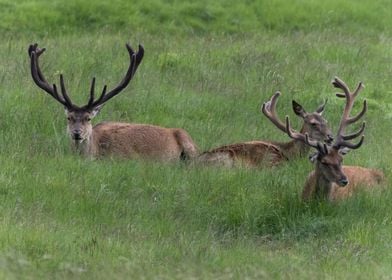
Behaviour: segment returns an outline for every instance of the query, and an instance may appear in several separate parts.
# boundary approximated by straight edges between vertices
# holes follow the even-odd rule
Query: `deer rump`
[[[223,146],[203,153],[196,159],[200,163],[208,164],[218,166],[233,167],[237,166],[254,167],[274,167],[288,160],[288,159],[277,145],[268,142],[260,141],[249,141],[251,142],[246,142],[228,145]]]

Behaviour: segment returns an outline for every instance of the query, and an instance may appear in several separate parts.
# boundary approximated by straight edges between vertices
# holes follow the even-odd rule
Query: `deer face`
[[[339,150],[335,148],[330,148],[332,149],[327,149],[325,154],[320,152],[318,152],[316,168],[327,181],[335,183],[342,187],[346,186],[348,184],[348,180],[347,176],[343,173],[342,164],[343,158]]]
[[[328,128],[328,123],[320,114],[316,113],[309,113],[303,118],[304,120],[304,132],[308,132],[309,136],[313,139],[320,141],[323,141],[327,143],[332,143],[333,139],[332,133],[329,127]]]
[[[313,139],[318,141],[322,141],[328,143],[332,143],[333,139],[332,133],[328,126],[328,122],[323,118],[322,114],[324,110],[325,103],[318,108],[315,112],[311,113],[307,113],[304,109],[300,104],[293,100],[292,104],[293,106],[293,110],[295,114],[301,117],[304,121],[304,125],[302,131],[303,133],[307,133]]]
[[[70,110],[66,109],[67,123],[67,131],[70,136],[74,141],[79,142],[83,142],[89,138],[92,132],[92,126],[91,121],[93,117],[97,114],[98,110],[93,110],[92,112],[84,110],[78,109],[80,110]]]

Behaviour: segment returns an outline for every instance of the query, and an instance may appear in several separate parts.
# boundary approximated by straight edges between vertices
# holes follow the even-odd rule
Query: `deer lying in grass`
[[[203,163],[221,165],[231,167],[240,164],[250,167],[270,167],[278,165],[298,157],[306,156],[309,151],[309,146],[302,142],[297,140],[293,140],[289,142],[283,143],[268,141],[252,141],[222,146],[203,153],[199,156],[197,160]],[[326,103],[322,104],[314,113],[307,113],[300,104],[293,100],[292,105],[295,114],[303,119],[303,124],[301,132],[309,134],[312,139],[329,142],[333,140],[330,130],[327,125],[327,121],[322,116]],[[269,101],[262,105],[262,111],[267,118],[279,129],[286,133],[286,125],[278,119],[276,112],[276,104],[281,92],[276,92]]]
[[[50,85],[43,75],[39,66],[38,59],[46,49],[44,48],[40,49],[37,44],[29,46],[28,52],[31,60],[31,71],[32,77],[37,86],[47,92],[56,100],[65,107],[68,122],[67,125],[67,130],[72,140],[74,148],[82,154],[93,157],[98,157],[108,155],[114,155],[129,158],[137,158],[156,159],[164,161],[170,161],[195,157],[197,151],[196,147],[188,133],[182,129],[172,128],[165,128],[153,125],[113,122],[105,122],[92,126],[91,121],[100,110],[105,103],[126,88],[130,82],[143,58],[144,52],[143,46],[139,45],[139,50],[135,53],[127,43],[126,45],[130,58],[130,63],[126,75],[118,85],[110,91],[106,92],[107,86],[105,85],[99,98],[95,99],[94,91],[95,89],[95,78],[93,78],[90,91],[90,97],[87,104],[79,107],[73,104],[66,91],[62,74],[60,78],[61,95],[58,93],[56,84]]]
[[[332,82],[335,87],[343,90],[344,94],[338,93],[337,96],[346,98],[346,103],[335,140],[331,147],[325,144],[311,139],[307,133],[299,133],[293,130],[290,125],[289,118],[286,116],[286,129],[287,133],[291,138],[302,142],[309,146],[317,149],[317,153],[312,158],[316,161],[315,170],[310,173],[305,184],[302,195],[303,200],[308,200],[316,198],[326,199],[331,201],[343,199],[349,197],[360,187],[371,188],[380,183],[384,180],[384,175],[381,171],[357,166],[342,166],[343,156],[349,149],[358,149],[362,144],[364,139],[363,132],[365,128],[365,123],[364,121],[359,131],[348,135],[344,135],[347,125],[351,124],[359,120],[365,113],[367,109],[366,100],[364,101],[362,111],[357,115],[353,117],[349,116],[354,103],[354,100],[363,87],[362,83],[359,84],[354,92],[351,92],[345,83],[337,77]],[[356,145],[347,141],[354,139],[362,134],[360,140]]]

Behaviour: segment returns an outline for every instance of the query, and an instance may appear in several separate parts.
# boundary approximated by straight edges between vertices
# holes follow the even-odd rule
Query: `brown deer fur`
[[[237,165],[241,165],[249,167],[258,167],[262,166],[267,167],[272,167],[288,160],[288,159],[279,147],[275,144],[261,141],[252,141],[248,142],[233,144],[220,147],[201,154],[197,159],[199,162],[229,167],[233,167]]]
[[[115,123],[113,122],[104,122],[94,126],[91,133],[84,143],[75,142],[75,145],[78,145],[78,149],[81,153],[95,157],[118,155],[124,157],[134,159],[140,158],[147,159],[155,159],[163,161],[175,161],[181,159],[187,159],[196,156],[197,150],[195,145],[187,132],[182,129],[172,128],[164,128],[157,126],[141,124]]]

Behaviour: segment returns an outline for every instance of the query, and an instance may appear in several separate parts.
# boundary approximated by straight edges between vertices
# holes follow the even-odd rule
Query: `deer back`
[[[198,157],[198,161],[208,164],[230,167],[238,166],[253,167],[272,167],[277,165],[284,161],[288,160],[281,151],[279,147],[269,142],[259,141],[250,141],[248,142],[238,143],[219,147],[203,153]]]
[[[181,159],[192,158],[197,154],[197,148],[188,133],[182,129],[174,128],[167,128],[151,125],[108,122],[104,122],[93,127],[92,148],[96,156],[101,156],[114,155],[129,158],[135,158],[156,159],[166,161],[172,161]]]

